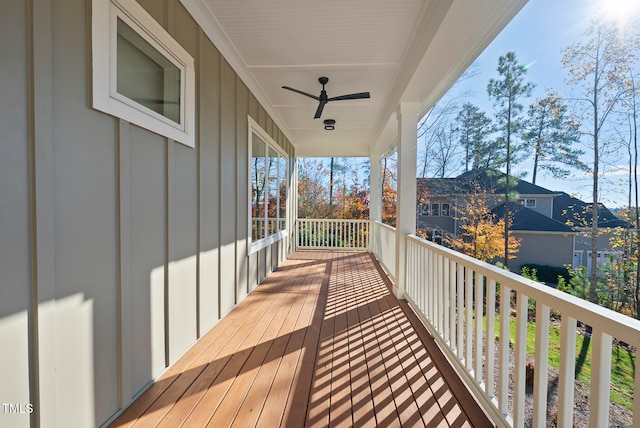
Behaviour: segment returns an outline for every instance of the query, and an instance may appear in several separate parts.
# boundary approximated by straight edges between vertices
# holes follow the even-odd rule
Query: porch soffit
[[[180,0],[296,148],[297,156],[365,156],[384,152],[395,143],[397,131],[395,110],[404,102],[420,103],[422,114],[436,102],[523,6],[527,0],[327,0],[320,2],[293,0]],[[329,97],[357,92],[370,91],[371,99],[329,102],[320,119],[313,119],[317,101],[283,89],[283,84],[316,95],[320,93],[321,86],[317,81],[322,75],[330,78],[326,88]],[[329,118],[336,120],[336,130],[325,132],[322,120]]]

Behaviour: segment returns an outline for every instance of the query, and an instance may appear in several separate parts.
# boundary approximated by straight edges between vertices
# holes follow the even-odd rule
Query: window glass
[[[278,172],[278,155],[270,146],[268,149],[268,208],[267,212],[268,216],[268,235],[276,234],[277,228],[278,200],[278,185],[279,181]]]
[[[153,111],[175,122],[180,124],[180,70],[154,48],[137,33],[120,19],[118,19],[117,26],[117,92]]]
[[[285,154],[280,152],[275,142],[258,124],[249,117],[250,138],[249,151],[250,172],[249,205],[251,211],[250,216],[248,248],[249,254],[259,250],[284,237],[287,225],[286,217],[288,209],[287,207],[288,183],[289,178],[287,168],[289,161]]]
[[[279,159],[279,180],[279,190],[278,194],[279,196],[278,215],[279,223],[278,230],[286,230],[286,214],[287,192],[287,162],[284,157],[280,156]]]
[[[450,216],[450,204],[448,203],[442,203],[441,206],[441,215],[444,216]]]
[[[440,214],[440,205],[437,203],[433,203],[435,204],[431,204],[431,212],[432,216],[439,216]]]
[[[265,237],[265,184],[266,186],[265,155],[266,143],[255,134],[252,134],[251,183],[251,196],[252,218],[252,240],[254,241]]]

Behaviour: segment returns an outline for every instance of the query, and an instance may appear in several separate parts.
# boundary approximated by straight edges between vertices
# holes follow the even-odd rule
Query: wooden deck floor
[[[405,426],[452,427],[493,426],[461,383],[420,323],[403,302],[398,302],[389,292],[388,281],[369,253],[327,252],[297,252],[197,343],[115,421],[111,426],[216,427],[320,427],[335,426],[382,427]]]

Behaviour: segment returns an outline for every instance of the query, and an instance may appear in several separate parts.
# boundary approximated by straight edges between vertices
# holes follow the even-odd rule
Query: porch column
[[[381,201],[382,197],[381,182],[381,173],[380,156],[374,153],[370,155],[370,190],[369,213],[369,219],[372,221],[381,221],[382,219]]]
[[[397,188],[396,229],[396,288],[395,293],[397,298],[403,299],[406,286],[406,235],[416,233],[416,191],[417,145],[417,132],[419,104],[415,103],[401,103],[397,112],[398,128],[398,147],[397,151],[398,157]]]

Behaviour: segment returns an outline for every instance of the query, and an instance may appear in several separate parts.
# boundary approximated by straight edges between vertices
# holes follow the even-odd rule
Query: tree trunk
[[[505,195],[504,225],[504,267],[508,270],[509,256],[509,223],[510,181],[510,165],[511,155],[510,151],[511,123],[511,105],[509,105],[507,115],[507,127],[506,150],[506,172]]]
[[[594,81],[593,104],[594,112],[593,119],[594,133],[593,131],[594,147],[593,188],[592,195],[593,199],[592,206],[591,244],[591,270],[589,278],[590,283],[589,292],[589,300],[596,304],[597,268],[598,261],[597,256],[598,226],[598,218],[599,214],[598,205],[598,179],[599,169],[598,112],[598,62],[596,62],[596,69],[594,73]]]
[[[334,178],[333,180],[334,172],[334,159],[335,158],[331,157],[330,164],[330,178],[329,199],[329,215],[332,216],[333,210],[333,188]]]

